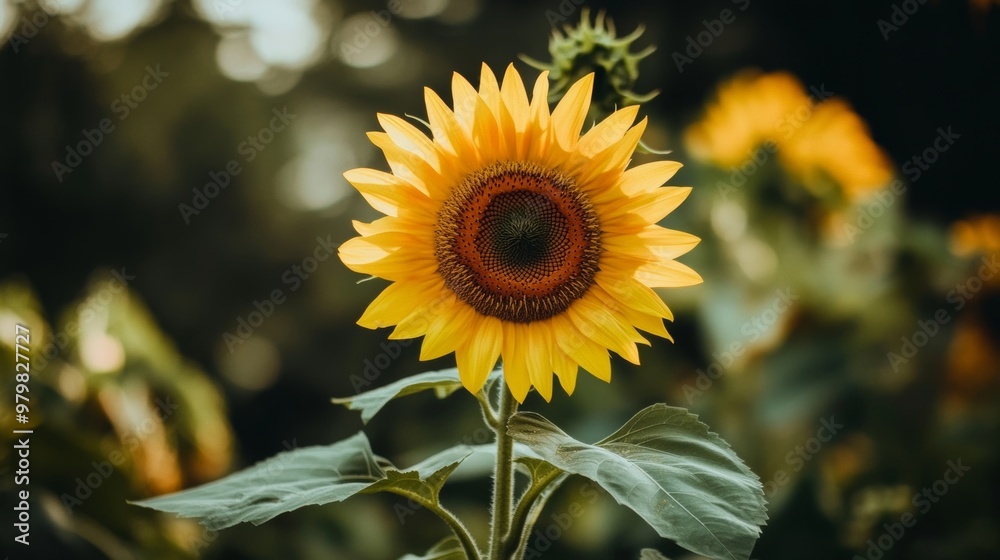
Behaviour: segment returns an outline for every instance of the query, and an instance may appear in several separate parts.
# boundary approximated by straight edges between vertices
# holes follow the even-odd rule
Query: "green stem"
[[[494,560],[503,560],[503,554],[510,527],[513,496],[513,439],[507,432],[508,422],[516,411],[518,404],[504,383],[500,389],[500,401],[498,415],[496,466],[494,476],[492,524],[489,559]]]
[[[484,420],[488,426],[495,432],[499,430],[497,412],[493,410],[492,406],[489,402],[489,397],[484,387],[475,395],[480,404]]]
[[[427,500],[418,495],[403,491],[389,490],[390,492],[414,501],[436,514],[437,516],[449,526],[459,541],[466,555],[469,560],[481,560],[480,552],[470,532],[459,519],[436,500]]]
[[[504,558],[523,558],[531,531],[548,498],[565,478],[566,473],[557,470],[537,481],[533,482],[520,498],[512,519],[510,536],[505,544]]]
[[[439,504],[428,504],[428,508],[440,517],[452,530],[459,540],[468,560],[480,560],[480,552],[470,532],[458,518],[452,513]]]

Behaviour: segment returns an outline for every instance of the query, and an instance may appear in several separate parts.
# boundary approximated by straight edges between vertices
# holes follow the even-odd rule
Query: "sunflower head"
[[[699,238],[655,225],[687,197],[689,187],[662,187],[681,165],[663,160],[626,169],[647,122],[635,123],[637,106],[620,109],[581,136],[591,102],[593,73],[572,84],[550,113],[546,72],[537,77],[530,100],[519,74],[509,65],[501,81],[483,64],[478,90],[457,73],[452,80],[453,107],[448,107],[434,91],[424,89],[431,137],[396,116],[378,115],[384,131],[368,133],[371,141],[383,150],[392,173],[355,168],[344,175],[374,208],[387,215],[371,223],[354,222],[359,235],[340,246],[340,257],[350,269],[392,282],[369,306],[358,323],[369,328],[394,326],[390,339],[424,337],[420,356],[424,361],[455,352],[462,383],[472,392],[479,391],[499,359],[503,359],[505,380],[516,399],[522,402],[532,386],[547,400],[551,399],[554,373],[567,393],[573,393],[579,366],[607,382],[611,374],[609,349],[633,363],[638,363],[637,343],[649,343],[638,330],[668,338],[663,322],[673,315],[652,288],[694,285],[702,280],[693,270],[673,260],[696,245]]]

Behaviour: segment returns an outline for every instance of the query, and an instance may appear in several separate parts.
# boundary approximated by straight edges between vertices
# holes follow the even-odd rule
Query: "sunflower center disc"
[[[593,285],[600,254],[600,228],[596,213],[585,195],[569,177],[557,171],[526,162],[500,162],[472,173],[452,193],[442,206],[435,234],[435,248],[440,272],[449,288],[480,313],[508,321],[524,323],[546,319],[563,312]]]

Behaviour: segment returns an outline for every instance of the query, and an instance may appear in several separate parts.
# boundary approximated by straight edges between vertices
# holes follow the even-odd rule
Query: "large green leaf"
[[[361,432],[345,440],[331,445],[302,448],[284,452],[251,467],[214,482],[172,494],[134,502],[138,505],[191,518],[198,518],[205,527],[214,530],[226,528],[242,522],[249,522],[259,525],[281,514],[308,505],[320,505],[342,501],[356,494],[383,491],[393,492],[436,505],[438,493],[446,478],[472,450],[465,445],[446,450],[404,471],[395,468],[386,460],[373,454],[366,436]]]
[[[546,461],[567,472],[585,476],[603,487],[620,503],[635,511],[660,534],[697,553],[716,559],[747,559],[767,518],[763,491],[759,480],[720,437],[686,410],[659,404],[644,409],[612,435],[594,445],[584,444],[568,436],[540,415],[533,413],[519,413],[511,419],[508,433],[528,446]]]
[[[457,368],[424,373],[404,378],[385,386],[350,397],[331,399],[334,404],[342,404],[353,410],[360,410],[362,420],[365,424],[391,400],[426,390],[434,390],[438,398],[446,397],[458,389],[462,387]]]

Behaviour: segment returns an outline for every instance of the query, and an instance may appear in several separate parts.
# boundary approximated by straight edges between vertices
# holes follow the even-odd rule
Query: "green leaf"
[[[449,476],[473,451],[469,446],[460,445],[445,450],[415,465],[406,471],[387,469],[385,478],[376,482],[361,492],[372,493],[386,491],[395,493],[425,504],[437,504],[440,491]]]
[[[383,467],[385,460],[373,455],[367,437],[360,432],[350,438],[332,445],[301,448],[281,453],[251,467],[211,483],[164,496],[133,502],[137,505],[176,514],[181,517],[199,518],[202,525],[213,530],[223,529],[242,522],[249,522],[259,525],[281,514],[308,505],[320,505],[342,501],[362,491],[375,482],[387,477]]]
[[[466,556],[458,539],[452,536],[441,541],[427,551],[424,555],[420,556],[409,554],[404,556],[399,560],[466,560]]]
[[[352,397],[338,398],[333,398],[332,403],[341,404],[352,410],[360,410],[362,420],[365,424],[391,400],[426,390],[434,390],[438,398],[445,398],[462,387],[457,368],[424,373],[404,378],[383,387],[361,393]]]
[[[350,438],[332,445],[308,447],[285,452],[217,481],[169,495],[133,502],[137,505],[176,514],[181,517],[198,518],[207,529],[220,530],[245,521],[258,525],[281,514],[308,505],[322,505],[342,501],[359,493],[387,491],[407,496],[436,506],[438,494],[447,477],[472,451],[467,445],[450,448],[404,471],[395,468],[387,460],[373,454],[366,436],[360,432]]]
[[[671,560],[658,551],[654,549],[645,548],[640,551],[640,555],[639,560]]]
[[[546,461],[563,470],[589,478],[604,488],[620,503],[635,511],[663,537],[672,539],[685,548],[713,559],[748,559],[767,517],[762,487],[759,480],[720,437],[684,409],[658,404],[642,410],[615,433],[594,445],[584,444],[568,436],[540,415],[526,412],[515,415],[510,421],[509,432],[515,439],[526,444]]]

